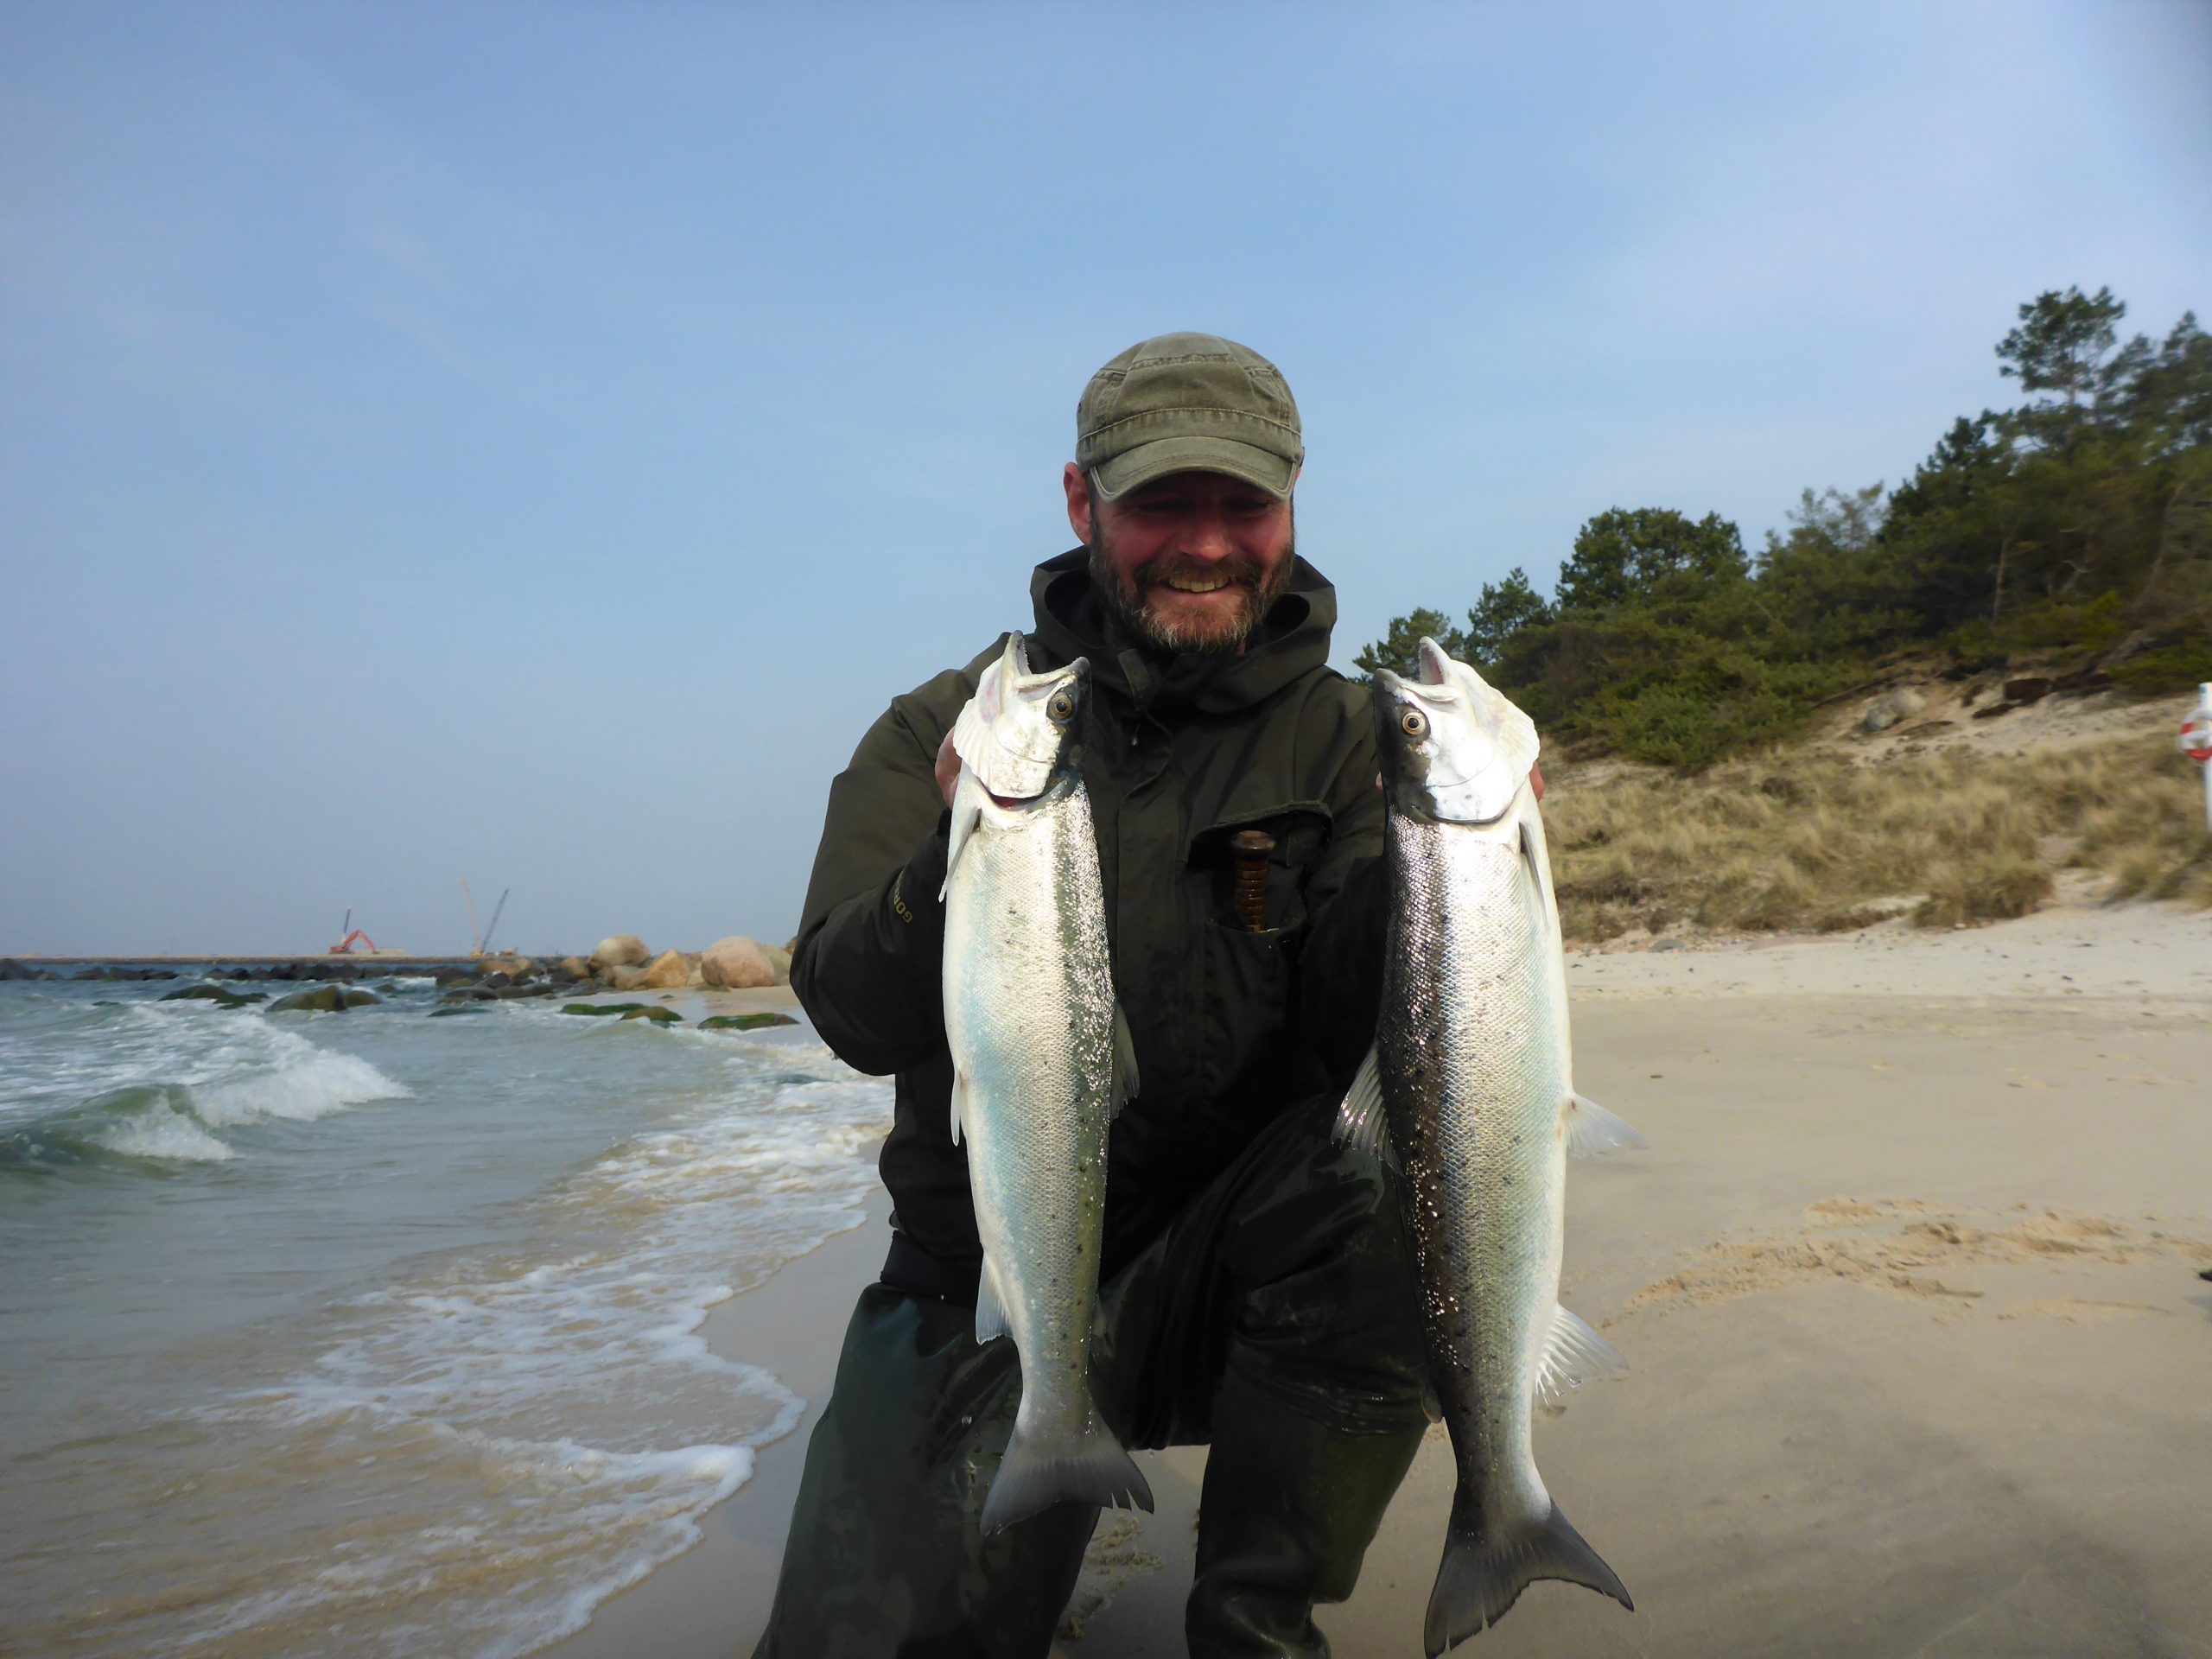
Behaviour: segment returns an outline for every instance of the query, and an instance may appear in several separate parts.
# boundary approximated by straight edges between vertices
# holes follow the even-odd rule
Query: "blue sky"
[[[1339,663],[1415,604],[1457,609],[1512,564],[1547,584],[1582,520],[1617,504],[1723,512],[1755,543],[1806,488],[1898,480],[1954,417],[2005,400],[1991,346],[2040,289],[2110,283],[2150,333],[2212,305],[2212,8],[2187,4],[1555,7],[9,4],[0,37],[0,952],[317,950],[348,907],[378,940],[425,953],[467,947],[456,878],[514,893],[502,935],[533,951],[635,931],[656,946],[792,931],[828,780],[887,698],[1025,620],[1027,568],[1067,543],[1058,483],[1084,378],[1135,339],[1188,327],[1244,340],[1285,369],[1306,415],[1300,547],[1340,588]]]

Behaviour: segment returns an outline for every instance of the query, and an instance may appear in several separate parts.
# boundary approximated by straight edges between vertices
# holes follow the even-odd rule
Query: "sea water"
[[[805,1027],[738,1035],[562,1014],[558,1003],[509,1001],[434,1020],[435,988],[402,980],[382,1005],[334,1014],[275,1014],[158,999],[170,984],[0,984],[0,1654],[521,1656],[582,1625],[594,1604],[696,1540],[698,1517],[748,1478],[754,1449],[789,1432],[804,1404],[776,1379],[773,1355],[718,1357],[699,1334],[709,1308],[860,1219],[892,1107],[888,1087],[845,1069]]]

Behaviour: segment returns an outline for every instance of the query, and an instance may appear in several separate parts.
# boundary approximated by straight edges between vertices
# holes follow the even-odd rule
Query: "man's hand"
[[[949,730],[942,741],[935,760],[934,772],[947,809],[950,809],[961,770],[961,761],[954,748],[954,734]]]

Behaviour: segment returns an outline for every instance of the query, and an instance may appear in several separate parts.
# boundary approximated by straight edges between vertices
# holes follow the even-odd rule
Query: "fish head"
[[[1378,747],[1386,786],[1394,810],[1422,819],[1479,824],[1497,822],[1509,811],[1538,758],[1541,743],[1529,718],[1469,666],[1451,658],[1429,638],[1420,641],[1418,675],[1409,678],[1384,669],[1376,673],[1373,692]]]
[[[1084,706],[1088,696],[1088,658],[1079,658],[1062,667],[1031,672],[1023,634],[1010,632],[1001,656],[982,671],[976,691],[955,723],[954,746],[963,767],[1002,803],[1016,803],[1044,797],[1058,779],[1075,771]]]

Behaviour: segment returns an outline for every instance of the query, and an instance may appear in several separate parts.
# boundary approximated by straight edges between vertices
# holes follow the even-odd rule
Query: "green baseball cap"
[[[1172,333],[1145,340],[1116,355],[1092,377],[1078,402],[1076,460],[1109,500],[1163,475],[1183,471],[1218,472],[1252,484],[1278,499],[1287,499],[1304,453],[1298,410],[1287,385],[1272,363],[1242,345],[1208,334]]]

